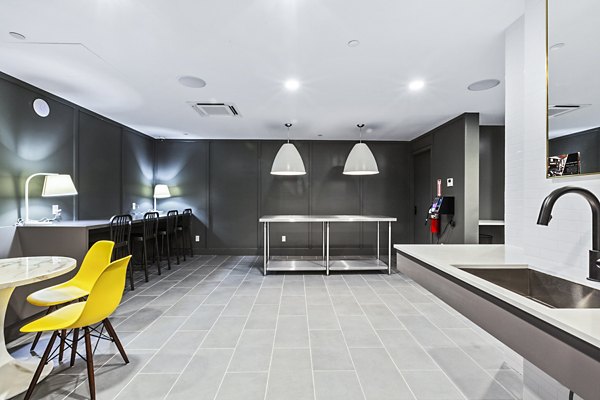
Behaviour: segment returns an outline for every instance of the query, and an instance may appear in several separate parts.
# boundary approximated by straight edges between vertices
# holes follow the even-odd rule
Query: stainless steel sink
[[[520,267],[497,267],[456,265],[461,269],[471,274],[549,307],[554,308],[600,308],[600,291],[559,277],[554,276],[531,269],[526,266]]]

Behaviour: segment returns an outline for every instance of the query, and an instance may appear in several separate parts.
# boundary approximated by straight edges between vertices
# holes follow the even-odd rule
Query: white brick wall
[[[515,250],[517,262],[525,261],[540,268],[577,280],[585,280],[587,273],[587,263],[588,251],[591,247],[591,213],[587,202],[576,195],[565,196],[557,202],[553,212],[553,218],[549,226],[537,226],[536,221],[540,206],[545,196],[556,188],[567,185],[574,185],[586,188],[600,196],[600,177],[563,178],[551,180],[545,178],[546,136],[545,33],[545,0],[526,0],[525,14],[506,31],[506,173],[505,210],[506,232],[506,244]],[[524,384],[523,400],[568,400],[569,390],[525,360],[523,368]]]
[[[588,251],[591,247],[591,214],[589,206],[585,200],[576,195],[567,195],[557,202],[553,212],[553,218],[549,226],[537,226],[536,221],[540,206],[546,195],[556,188],[567,185],[585,187],[600,196],[600,176],[551,179],[545,179],[546,137],[545,36],[545,0],[526,0],[525,15],[506,31],[506,194],[506,244],[522,249],[523,253],[532,264],[581,281],[587,276],[587,263]]]

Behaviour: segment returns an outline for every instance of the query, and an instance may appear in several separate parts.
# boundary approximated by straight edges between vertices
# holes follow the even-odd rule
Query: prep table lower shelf
[[[384,262],[378,259],[351,259],[347,260],[331,260],[329,268],[332,271],[338,271],[375,270],[388,270],[388,265]]]
[[[272,260],[268,262],[267,271],[277,272],[290,271],[321,271],[325,272],[326,268],[321,261],[295,260]]]
[[[267,265],[267,272],[303,271],[310,272],[326,272],[326,267],[321,260],[270,260]],[[329,269],[331,271],[388,271],[388,265],[383,261],[376,259],[345,259],[343,260],[330,260]]]
[[[343,215],[273,215],[271,216],[263,216],[259,220],[263,225],[264,238],[263,242],[264,256],[263,272],[265,276],[269,272],[298,271],[321,271],[329,275],[330,271],[386,271],[391,274],[391,224],[397,220],[395,217],[379,216]],[[297,222],[304,223],[322,223],[322,260],[289,260],[271,259],[270,250],[270,223],[291,223]],[[377,245],[375,258],[343,259],[330,259],[330,226],[331,222],[336,223],[358,222],[365,223],[377,223]],[[380,259],[380,226],[381,222],[388,224],[388,264]]]

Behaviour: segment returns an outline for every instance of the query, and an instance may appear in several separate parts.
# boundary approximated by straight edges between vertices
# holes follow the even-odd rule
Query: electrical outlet
[[[447,187],[453,187],[453,178],[447,178]]]
[[[285,243],[286,241],[286,237],[287,236],[283,235],[282,234],[281,241]]]
[[[200,241],[200,236],[198,235],[195,236],[195,241],[198,242]]]
[[[52,214],[55,215],[59,213],[59,205],[52,205]]]

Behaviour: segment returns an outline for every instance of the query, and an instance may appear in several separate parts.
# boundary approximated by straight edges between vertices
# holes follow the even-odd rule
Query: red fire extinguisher
[[[440,219],[432,215],[429,220],[430,222],[430,232],[433,234],[439,234],[440,232]]]

